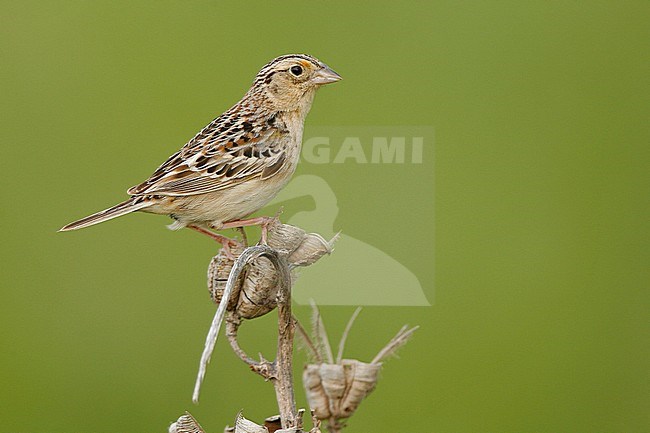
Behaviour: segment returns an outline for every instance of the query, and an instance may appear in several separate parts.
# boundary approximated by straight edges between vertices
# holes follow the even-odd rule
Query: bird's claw
[[[243,243],[238,241],[234,239],[224,237],[224,241],[220,243],[222,243],[222,249],[226,257],[234,261],[238,258],[232,253],[231,247],[232,248],[240,249],[245,246]]]
[[[260,223],[261,231],[261,236],[260,243],[263,245],[267,245],[268,239],[268,233],[269,227],[275,224],[280,222],[279,216],[282,211],[281,209],[272,217],[262,217],[262,222]]]

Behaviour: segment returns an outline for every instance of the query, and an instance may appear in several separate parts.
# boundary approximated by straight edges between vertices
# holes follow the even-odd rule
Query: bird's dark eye
[[[295,76],[298,76],[302,74],[303,73],[303,69],[301,66],[295,65],[297,66],[293,66],[290,68],[290,72]]]

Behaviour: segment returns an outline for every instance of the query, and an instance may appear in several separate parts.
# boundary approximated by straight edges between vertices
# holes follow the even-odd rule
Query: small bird
[[[251,87],[241,100],[210,123],[165,162],[143,183],[128,189],[129,199],[112,207],[64,226],[60,231],[77,230],[136,211],[168,215],[176,221],[168,227],[173,230],[187,227],[209,236],[223,244],[226,251],[235,241],[211,231],[255,225],[262,226],[262,240],[265,241],[266,227],[274,218],[265,217],[242,219],[264,207],[287,184],[295,170],[299,159],[305,118],[310,110],[316,90],[323,85],[339,81],[342,77],[317,59],[307,54],[291,54],[275,58],[260,70]]]

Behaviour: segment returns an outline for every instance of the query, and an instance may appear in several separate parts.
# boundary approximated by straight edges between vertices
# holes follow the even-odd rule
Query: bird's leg
[[[186,227],[205,235],[222,244],[225,255],[230,259],[235,260],[236,258],[230,250],[230,246],[237,246],[238,242],[235,240],[195,225],[189,225]]]
[[[268,227],[274,222],[278,220],[278,215],[272,217],[265,216],[242,220],[236,220],[227,222],[222,225],[219,229],[236,228],[242,228],[248,226],[253,226],[257,225],[261,227],[261,243],[266,245],[267,241]]]

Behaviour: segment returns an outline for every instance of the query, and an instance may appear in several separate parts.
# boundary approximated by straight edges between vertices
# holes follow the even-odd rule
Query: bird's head
[[[292,54],[277,57],[262,68],[255,78],[251,92],[257,94],[262,93],[265,97],[266,101],[271,104],[276,111],[305,111],[309,111],[316,90],[323,85],[338,81],[342,78],[329,67],[312,56],[304,54]]]

